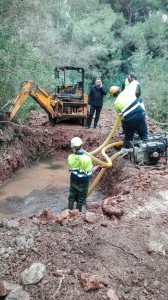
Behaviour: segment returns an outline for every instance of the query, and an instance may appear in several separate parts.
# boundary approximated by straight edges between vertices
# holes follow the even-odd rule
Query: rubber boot
[[[68,209],[73,210],[74,204],[73,202],[69,201],[68,204]]]
[[[76,208],[77,209],[78,209],[81,213],[82,209],[83,204],[79,203],[77,203]]]

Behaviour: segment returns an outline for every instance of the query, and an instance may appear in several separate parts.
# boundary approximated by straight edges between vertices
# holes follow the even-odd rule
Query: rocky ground
[[[65,300],[77,299],[86,300],[94,299],[99,300],[168,300],[168,294],[168,194],[168,165],[146,167],[137,165],[128,159],[120,157],[114,160],[113,166],[106,171],[97,187],[104,195],[103,201],[91,204],[81,214],[77,210],[71,211],[65,210],[54,216],[47,207],[41,215],[32,215],[27,218],[1,219],[0,227],[0,299],[11,300],[31,299],[52,300],[56,299]],[[16,169],[36,163],[43,159],[49,158],[66,158],[69,153],[69,141],[74,136],[80,136],[84,142],[85,149],[89,152],[98,147],[105,139],[111,130],[116,119],[116,115],[110,110],[102,111],[100,124],[98,129],[85,129],[77,124],[69,123],[61,123],[51,128],[45,114],[32,112],[28,124],[24,128],[17,125],[10,125],[1,131],[1,136],[3,140],[0,145],[0,173],[1,185],[11,179]],[[157,133],[162,131],[148,120],[149,133]],[[124,137],[119,134],[122,128],[119,127],[112,141],[119,141]]]

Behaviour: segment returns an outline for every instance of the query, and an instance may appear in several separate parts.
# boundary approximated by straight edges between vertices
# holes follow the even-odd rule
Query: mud
[[[67,208],[69,189],[69,177],[70,177],[67,165],[65,160],[60,160],[52,159],[39,163],[34,167],[22,169],[16,172],[14,178],[9,183],[5,184],[0,187],[0,218],[5,218],[18,217],[27,217],[36,214],[40,214],[46,207],[50,208],[53,214],[58,213]],[[101,201],[104,195],[95,190],[91,196],[87,198],[87,203],[92,203],[98,199]]]
[[[100,203],[106,201],[110,209],[122,210],[124,214],[120,217],[103,214],[101,205],[87,208],[89,212],[94,212],[98,218],[97,223],[91,224],[85,221],[85,211],[63,225],[57,223],[52,225],[46,218],[41,220],[37,215],[24,219],[17,218],[21,226],[15,230],[8,230],[4,225],[0,232],[1,248],[13,247],[12,254],[0,257],[1,261],[0,268],[1,278],[16,283],[20,283],[20,273],[34,262],[39,261],[46,265],[47,271],[42,281],[37,284],[22,287],[29,293],[31,300],[51,300],[56,299],[63,300],[68,299],[79,300],[109,300],[108,290],[113,289],[118,296],[117,300],[168,300],[168,294],[168,255],[168,165],[146,168],[136,165],[128,159],[120,158],[114,161],[112,168],[108,169],[102,178],[97,188],[101,195],[97,194],[94,199]],[[12,129],[3,137],[9,141],[1,145],[1,182],[5,182],[14,176],[16,170],[29,164],[38,164],[43,159],[58,159],[65,160],[70,151],[69,142],[73,136],[79,136],[83,139],[85,149],[89,151],[94,150],[104,141],[116,120],[116,116],[112,110],[102,112],[99,126],[96,130],[92,128],[88,130],[76,124],[60,124],[55,128],[50,128],[44,114],[38,115],[33,112],[28,125],[31,126],[31,130],[26,128],[18,132]],[[41,205],[45,204],[45,200],[51,201],[55,194],[55,187],[45,187],[30,193],[26,196],[21,196],[23,204],[27,203],[27,213],[31,213],[31,204],[34,198],[43,199]],[[97,275],[105,279],[106,284],[96,291],[84,292],[80,282],[80,274],[83,272]],[[15,245],[15,239],[21,235],[33,238],[34,243],[33,247],[16,250]],[[162,130],[148,120],[149,133],[157,133]],[[66,270],[71,269],[71,273],[60,278],[55,275],[55,270]],[[64,200],[67,196],[67,187],[62,187],[58,197]],[[112,141],[117,141],[123,138],[120,134],[122,128],[119,127]],[[19,211],[20,199],[15,205]],[[8,207],[3,207],[5,213]]]

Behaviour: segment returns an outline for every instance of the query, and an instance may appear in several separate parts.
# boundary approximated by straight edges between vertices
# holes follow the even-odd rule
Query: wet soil
[[[58,212],[65,208],[66,208],[69,183],[69,173],[66,165],[66,161],[62,160],[55,160],[51,159],[53,160],[46,161],[28,169],[27,168],[17,171],[13,180],[12,180],[0,188],[0,217],[6,217],[21,216],[23,217],[42,212],[45,207],[50,207],[54,213]]]
[[[54,214],[58,213],[67,208],[69,189],[69,172],[67,167],[66,160],[60,160],[52,159],[44,162],[41,162],[37,165],[30,168],[29,169],[25,168],[20,170],[16,172],[14,177],[9,183],[5,184],[0,187],[0,219],[5,218],[18,217],[29,217],[30,215],[39,214],[47,207],[50,208],[51,212]],[[87,200],[87,203],[94,203],[97,199],[102,200],[103,196],[100,191],[94,190],[92,194]]]
[[[168,300],[168,294],[168,189],[168,165],[145,167],[136,165],[129,160],[120,157],[114,161],[112,168],[108,169],[102,178],[97,188],[103,195],[103,200],[98,194],[95,199],[99,202],[97,206],[88,206],[87,212],[94,212],[98,220],[94,223],[86,222],[85,211],[64,223],[50,222],[53,220],[44,216],[31,215],[27,218],[17,218],[20,224],[19,228],[12,230],[7,229],[5,225],[1,224],[0,235],[1,247],[7,249],[12,247],[13,252],[8,251],[6,256],[0,255],[1,262],[0,267],[1,278],[12,282],[21,284],[21,272],[37,261],[44,263],[47,269],[46,274],[42,281],[37,284],[22,287],[29,293],[31,300],[57,299],[106,300],[112,299],[129,300]],[[91,151],[99,146],[106,138],[116,119],[115,115],[112,110],[102,112],[98,129],[86,129],[76,124],[60,124],[55,128],[50,128],[45,116],[32,113],[29,123],[31,130],[26,128],[21,130],[12,129],[5,135],[9,142],[1,145],[1,183],[6,182],[13,175],[15,170],[32,162],[36,163],[44,159],[65,159],[70,152],[69,141],[73,136],[79,136],[83,139],[86,150]],[[82,272],[97,275],[106,280],[106,284],[93,291],[85,292],[81,286],[80,277]],[[34,243],[32,247],[18,249],[14,246],[16,238],[23,235],[33,238]],[[50,198],[53,190],[47,187],[35,193],[42,199]],[[114,210],[123,211],[122,215],[105,214],[103,208],[105,201],[110,211]],[[150,133],[161,132],[160,128],[148,121],[148,126]],[[57,277],[55,273],[58,270],[72,270],[61,277]],[[120,126],[112,141],[122,140]],[[119,298],[110,298],[108,292],[112,288]],[[66,187],[62,187],[62,199],[67,197]],[[26,209],[31,212],[29,202]]]

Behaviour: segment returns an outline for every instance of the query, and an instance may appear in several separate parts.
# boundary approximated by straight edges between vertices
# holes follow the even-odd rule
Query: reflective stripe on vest
[[[137,108],[140,104],[139,101],[138,103],[134,105],[134,106],[127,110],[127,109],[122,112],[121,113],[122,117],[124,117],[130,113],[132,111]]]

